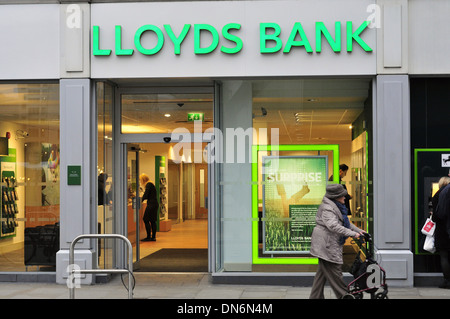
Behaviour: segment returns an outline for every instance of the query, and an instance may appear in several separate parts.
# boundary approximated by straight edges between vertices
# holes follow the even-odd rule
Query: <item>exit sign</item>
[[[204,119],[204,113],[188,113],[188,121],[203,121]]]

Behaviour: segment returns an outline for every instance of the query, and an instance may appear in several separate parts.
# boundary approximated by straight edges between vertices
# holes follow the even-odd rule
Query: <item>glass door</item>
[[[208,253],[209,198],[208,182],[209,166],[205,163],[199,163],[177,162],[170,159],[175,143],[166,143],[147,142],[143,143],[126,143],[122,144],[123,154],[123,209],[126,225],[125,230],[133,248],[134,270],[144,272],[208,272]],[[146,196],[146,191],[150,196]]]
[[[139,183],[139,154],[140,150],[138,146],[133,144],[127,144],[126,167],[125,174],[126,172],[126,197],[125,208],[127,223],[127,237],[130,241],[133,247],[134,270],[139,268],[140,252],[140,235],[142,227],[141,228],[140,222],[142,219],[140,215],[141,201],[141,197]]]
[[[115,154],[118,164],[115,169],[121,172],[120,190],[118,207],[121,213],[121,231],[126,234],[133,247],[134,270],[138,271],[155,272],[207,272],[210,261],[208,257],[211,252],[208,247],[210,218],[211,213],[208,209],[211,193],[208,189],[209,168],[204,153],[209,140],[205,140],[204,133],[206,129],[213,127],[213,88],[151,88],[120,88],[116,91],[115,118],[116,150]],[[153,185],[156,193],[157,209],[149,209],[157,214],[150,223],[144,221],[148,200],[142,199],[146,186],[139,180],[144,174]],[[156,234],[156,238],[146,238],[151,234]]]

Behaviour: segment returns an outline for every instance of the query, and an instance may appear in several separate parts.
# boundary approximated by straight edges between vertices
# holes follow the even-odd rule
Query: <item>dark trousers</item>
[[[439,251],[440,259],[441,266],[444,277],[446,280],[450,281],[450,271],[449,252],[446,250],[444,249]]]
[[[156,221],[144,221],[145,228],[146,228],[147,236],[148,240],[150,238],[155,239],[156,233]]]
[[[347,286],[343,280],[342,271],[342,265],[330,262],[324,260],[319,258],[318,269],[315,276],[310,296],[310,299],[324,299],[324,287],[327,280],[335,294],[338,299],[343,298],[341,297],[347,293]]]

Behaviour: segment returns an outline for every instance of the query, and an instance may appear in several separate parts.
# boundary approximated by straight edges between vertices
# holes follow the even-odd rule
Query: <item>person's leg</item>
[[[324,287],[326,282],[326,278],[324,275],[323,270],[324,270],[322,265],[323,261],[319,258],[318,267],[316,274],[314,278],[313,284],[310,295],[309,299],[324,299]]]
[[[151,221],[151,234],[152,234],[151,238],[152,242],[154,240],[156,240],[156,230],[157,228],[156,221]]]
[[[327,280],[335,294],[338,299],[342,298],[348,291],[347,286],[343,280],[342,271],[342,265],[330,262],[324,261],[324,273]]]
[[[151,229],[150,222],[148,221],[144,221],[144,223],[147,235],[145,239],[141,240],[144,241],[149,241],[151,236]]]
[[[442,288],[450,288],[450,271],[449,252],[446,250],[440,250],[439,253],[441,266],[444,278],[444,282],[438,287]]]

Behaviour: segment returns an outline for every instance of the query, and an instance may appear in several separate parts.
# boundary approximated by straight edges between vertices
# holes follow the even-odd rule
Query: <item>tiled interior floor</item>
[[[171,230],[166,232],[158,232],[156,238],[158,239],[154,242],[140,242],[140,257],[143,258],[163,248],[208,248],[207,232],[208,233],[207,227],[208,223],[207,219],[198,219],[194,220],[188,220],[176,224],[172,224]],[[2,251],[0,248],[0,272],[13,272],[38,271],[55,271],[55,267],[33,266],[26,267],[24,264],[24,256],[23,245],[17,245],[18,249],[10,251]],[[102,258],[99,258],[100,264],[102,264]]]

